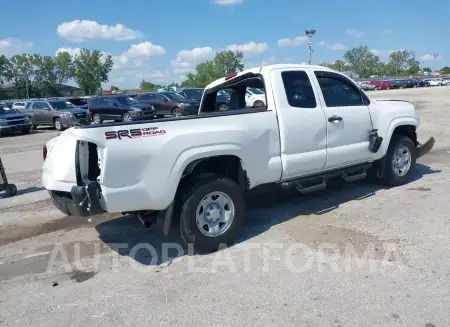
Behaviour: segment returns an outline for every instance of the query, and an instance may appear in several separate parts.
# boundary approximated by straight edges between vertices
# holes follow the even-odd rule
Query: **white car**
[[[449,86],[450,84],[450,78],[444,78],[442,81],[442,85],[447,86]]]
[[[234,242],[246,217],[245,192],[263,184],[274,183],[283,188],[293,188],[304,194],[325,188],[330,178],[341,178],[348,182],[362,179],[371,174],[385,184],[396,186],[412,181],[417,158],[427,153],[434,145],[433,137],[421,146],[416,131],[419,125],[419,116],[413,104],[405,101],[375,100],[370,98],[347,76],[322,66],[286,64],[264,66],[229,75],[214,82],[206,87],[197,116],[159,119],[147,121],[73,127],[48,142],[43,149],[44,160],[42,175],[43,186],[50,192],[54,205],[67,215],[91,216],[106,212],[136,215],[145,226],[157,221],[167,234],[173,218],[185,243],[191,243],[200,251],[217,249],[220,244]],[[253,108],[245,107],[246,88],[264,88],[268,106]],[[224,89],[231,89],[230,110],[223,112],[215,110],[216,93]]]
[[[246,96],[245,101],[246,99],[246,106],[251,107],[261,107],[265,106],[266,102],[266,96],[265,91],[259,88],[248,87],[246,92]]]
[[[21,110],[25,109],[25,107],[28,102],[29,101],[19,101],[21,102],[17,102],[13,103],[12,108],[13,109],[21,111]]]
[[[425,80],[430,83],[428,84],[431,86],[439,86],[443,85],[442,81],[439,79],[429,79]]]

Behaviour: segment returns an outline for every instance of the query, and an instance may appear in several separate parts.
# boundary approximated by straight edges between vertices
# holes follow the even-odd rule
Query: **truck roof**
[[[244,70],[242,72],[238,72],[235,77],[241,76],[248,73],[252,73],[256,74],[270,71],[274,69],[310,69],[312,68],[331,71],[333,70],[324,66],[304,64],[271,64],[273,65],[268,65],[256,67]],[[222,84],[227,80],[225,80],[226,76],[211,83],[204,88],[208,89]]]

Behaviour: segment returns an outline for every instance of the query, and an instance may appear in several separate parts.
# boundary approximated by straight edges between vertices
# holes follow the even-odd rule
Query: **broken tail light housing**
[[[42,149],[43,160],[45,161],[47,156],[47,147],[44,145]]]
[[[237,73],[232,73],[228,75],[225,77],[225,80],[228,80],[237,76]]]

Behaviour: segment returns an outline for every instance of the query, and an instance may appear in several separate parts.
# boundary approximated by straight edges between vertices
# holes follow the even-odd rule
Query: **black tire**
[[[246,213],[246,205],[243,190],[232,180],[222,176],[212,174],[210,175],[194,177],[192,186],[185,188],[185,192],[180,194],[180,200],[177,206],[179,205],[180,215],[179,227],[181,236],[186,244],[193,244],[195,250],[201,252],[209,252],[217,250],[221,244],[227,245],[233,242],[240,232]],[[234,206],[235,214],[233,221],[226,231],[222,234],[216,237],[210,237],[203,234],[197,224],[196,215],[197,208],[201,201],[211,192],[221,192],[230,197]]]
[[[8,184],[5,189],[5,194],[8,196],[12,196],[16,195],[17,191],[17,188],[15,184]]]
[[[132,118],[130,114],[129,113],[125,113],[122,117],[122,122],[131,122],[132,120]]]
[[[26,128],[22,128],[22,134],[29,134],[31,131],[31,127],[24,127]]]
[[[417,156],[417,151],[416,147],[414,143],[408,136],[402,135],[394,135],[389,145],[387,153],[380,161],[378,165],[379,167],[378,175],[381,181],[385,184],[392,186],[396,186],[403,185],[410,182],[412,174],[413,174],[415,169]],[[394,171],[393,162],[395,154],[401,147],[405,147],[409,150],[410,156],[410,166],[405,174],[401,176]]]
[[[60,118],[55,118],[54,121],[54,126],[57,131],[63,131],[64,129],[63,125]]]
[[[229,106],[226,104],[223,103],[219,105],[218,108],[219,111],[225,111],[229,110]]]
[[[177,107],[176,107],[174,108],[173,108],[171,112],[173,116],[178,117],[183,115],[183,112],[181,108]]]
[[[256,108],[265,106],[264,102],[259,100],[258,100],[254,102],[253,107]]]
[[[36,130],[38,126],[36,125],[31,125],[31,129],[30,127],[31,130]]]
[[[100,115],[97,113],[95,113],[92,117],[92,121],[96,124],[102,124],[103,122],[103,120],[102,120]]]

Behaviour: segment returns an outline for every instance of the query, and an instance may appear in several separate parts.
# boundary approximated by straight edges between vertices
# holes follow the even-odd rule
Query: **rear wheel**
[[[384,184],[395,186],[406,184],[410,181],[415,168],[417,156],[417,150],[413,141],[409,137],[402,135],[394,135],[391,141],[386,155],[379,163],[379,177]]]
[[[22,134],[29,134],[31,130],[31,125],[30,127],[26,127],[22,128]]]
[[[208,176],[201,176],[194,178],[193,184],[184,195],[182,194],[179,204],[180,210],[180,232],[183,239],[187,244],[193,244],[195,249],[202,252],[207,252],[217,250],[222,244],[225,245],[232,243],[237,236],[242,226],[246,212],[244,194],[242,189],[232,180],[228,178],[216,175],[210,175]]]
[[[15,184],[8,184],[5,188],[5,194],[8,196],[12,196],[16,195],[17,191],[17,188]]]
[[[176,107],[172,109],[172,115],[176,117],[182,116],[183,113],[181,108],[177,107]]]
[[[225,111],[229,109],[229,106],[225,104],[220,104],[218,108],[220,112],[221,111]]]
[[[103,122],[99,114],[97,113],[95,113],[92,118],[92,119],[95,124],[99,124],[103,123]]]

